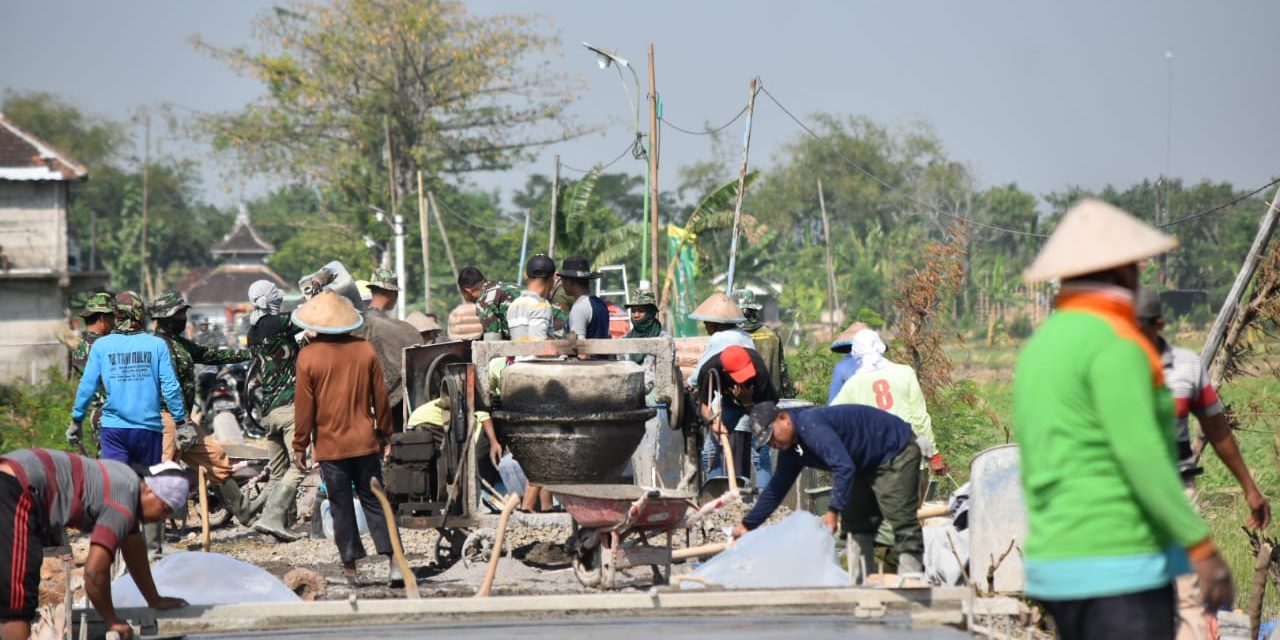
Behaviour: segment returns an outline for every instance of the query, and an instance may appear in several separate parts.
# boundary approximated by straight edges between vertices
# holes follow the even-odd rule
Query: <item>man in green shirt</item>
[[[1029,282],[1062,281],[1055,312],[1023,347],[1014,372],[1014,417],[1029,528],[1023,547],[1027,595],[1044,602],[1063,640],[1110,638],[1175,638],[1175,577],[1195,567],[1206,608],[1214,609],[1232,602],[1231,574],[1212,542],[1208,528],[1183,495],[1171,430],[1174,405],[1164,384],[1160,357],[1137,328],[1133,298],[1139,287],[1139,262],[1170,250],[1177,242],[1109,204],[1087,198],[1071,208],[1023,277]]]

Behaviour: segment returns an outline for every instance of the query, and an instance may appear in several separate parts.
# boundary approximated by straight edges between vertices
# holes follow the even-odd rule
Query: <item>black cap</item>
[[[1136,317],[1143,320],[1152,320],[1162,317],[1161,301],[1158,293],[1150,289],[1145,288],[1141,288],[1138,293],[1135,305]]]
[[[551,258],[544,254],[537,254],[530,259],[527,264],[525,270],[527,276],[535,278],[548,278],[552,277],[556,270],[554,262]]]
[[[764,446],[769,442],[773,429],[772,424],[780,411],[775,402],[769,401],[763,401],[755,404],[750,414],[752,425],[753,436],[756,446]]]
[[[587,258],[580,256],[571,256],[564,260],[561,268],[558,273],[561,277],[577,279],[596,279],[600,277],[600,273],[591,271],[590,264]]]

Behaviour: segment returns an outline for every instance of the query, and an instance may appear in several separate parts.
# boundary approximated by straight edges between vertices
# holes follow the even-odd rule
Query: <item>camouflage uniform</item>
[[[735,301],[747,319],[740,327],[748,333],[755,344],[757,351],[768,368],[772,383],[782,397],[793,397],[795,393],[785,359],[782,340],[774,330],[761,322],[759,315],[762,305],[756,301],[753,291],[739,290],[734,293]]]
[[[168,345],[175,372],[180,384],[185,408],[189,416],[194,402],[196,390],[195,364],[220,365],[242,362],[250,358],[251,354],[247,350],[212,349],[198,345],[185,337],[172,332],[164,325],[163,320],[172,317],[189,308],[182,295],[175,292],[165,292],[153,301],[150,309],[152,318],[158,321],[153,334],[164,340]],[[185,452],[179,452],[176,441],[176,425],[168,412],[162,414],[165,424],[165,436],[164,449],[165,460],[175,460],[180,457],[191,466],[205,467],[212,477],[213,484],[220,484],[232,474],[231,465],[224,450],[210,438],[205,430],[197,425],[198,441]]]
[[[83,376],[92,344],[103,335],[87,330],[81,333],[81,341],[73,350],[71,356],[71,366],[78,378]],[[96,314],[110,314],[114,315],[115,307],[112,294],[107,291],[94,294],[88,298],[84,307],[79,315],[84,319]],[[89,404],[86,415],[90,418],[90,429],[93,440],[97,443],[101,408],[106,400],[105,391],[100,384]]]
[[[477,316],[485,333],[500,333],[503,340],[510,340],[510,333],[507,321],[507,312],[511,302],[515,300],[521,293],[520,289],[514,286],[495,282],[485,283],[485,288],[475,303]]]

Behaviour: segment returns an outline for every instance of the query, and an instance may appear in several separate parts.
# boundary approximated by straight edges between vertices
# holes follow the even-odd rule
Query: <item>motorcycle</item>
[[[231,364],[220,368],[209,385],[207,395],[203,400],[205,427],[217,439],[224,442],[242,443],[247,439],[261,439],[267,434],[260,425],[254,403],[250,400],[255,390],[249,388],[250,377],[244,364]]]

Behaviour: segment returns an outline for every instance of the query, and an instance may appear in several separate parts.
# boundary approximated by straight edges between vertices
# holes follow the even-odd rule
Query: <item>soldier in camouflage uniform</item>
[[[112,292],[99,292],[90,295],[79,315],[85,321],[85,329],[81,334],[81,340],[72,352],[70,365],[78,377],[83,375],[93,342],[112,331],[115,324],[115,307]],[[106,398],[101,384],[89,404],[88,415],[90,422],[90,435],[94,440],[95,449],[98,445],[98,434],[100,427],[101,408]],[[76,446],[82,456],[86,454],[82,442]]]
[[[763,307],[755,298],[754,292],[743,289],[734,292],[735,300],[747,320],[740,325],[742,330],[748,333],[755,344],[757,352],[767,367],[774,387],[782,397],[793,397],[795,393],[785,361],[783,343],[779,335],[770,327],[764,325],[760,318],[760,312]],[[766,442],[762,444],[752,452],[752,459],[756,469],[757,486],[766,486],[772,475],[772,453]]]
[[[170,291],[161,294],[150,304],[150,314],[155,323],[154,335],[164,340],[168,345],[175,372],[180,383],[185,407],[189,415],[194,402],[196,389],[195,364],[218,365],[238,363],[249,359],[251,355],[247,350],[212,349],[198,345],[182,335],[187,325],[187,312],[190,307],[180,293]],[[169,461],[181,460],[191,467],[203,467],[209,476],[210,483],[219,487],[226,504],[240,522],[247,525],[266,497],[251,502],[244,498],[235,482],[226,482],[233,473],[232,465],[226,453],[202,425],[198,425],[195,443],[182,452],[177,445],[177,429],[172,417],[166,412],[161,415],[165,423],[164,442],[164,460]]]
[[[295,431],[294,397],[296,386],[296,360],[301,347],[298,337],[302,330],[291,322],[289,316],[280,314],[284,296],[276,284],[267,280],[253,282],[248,291],[249,302],[253,306],[248,334],[249,349],[255,358],[254,367],[262,389],[261,424],[267,431],[267,443],[270,456],[267,468],[270,476],[270,490],[263,492],[268,496],[261,515],[254,523],[254,529],[286,542],[295,540],[300,537],[289,529],[288,514],[296,499],[297,491],[306,474],[290,461]]]
[[[462,296],[467,302],[475,304],[477,316],[485,334],[498,334],[502,340],[510,340],[510,334],[507,318],[507,311],[511,302],[521,294],[519,287],[486,280],[483,274],[476,267],[466,267],[459,273],[457,282]]]

